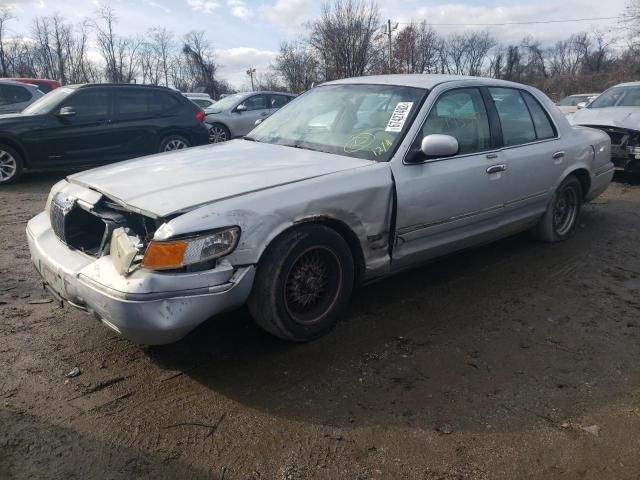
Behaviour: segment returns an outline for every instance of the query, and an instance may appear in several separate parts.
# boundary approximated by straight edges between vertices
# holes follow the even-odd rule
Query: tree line
[[[231,92],[232,88],[218,76],[218,66],[215,60],[212,46],[203,30],[193,30],[180,38],[165,27],[150,28],[145,34],[133,37],[119,34],[117,28],[118,20],[115,10],[107,5],[97,10],[94,19],[72,24],[59,14],[37,17],[33,22],[29,31],[19,35],[8,35],[8,28],[15,18],[13,10],[7,7],[0,7],[0,77],[56,78],[63,84],[102,82],[127,83],[135,82],[175,87],[182,91],[204,91],[216,98],[222,94]]]
[[[517,43],[502,43],[491,30],[460,31],[444,35],[437,32],[428,22],[415,20],[399,26],[392,36],[390,49],[388,30],[382,28],[379,8],[375,2],[364,0],[335,0],[323,5],[320,16],[308,25],[308,35],[293,41],[283,42],[273,65],[273,73],[261,77],[262,85],[274,88],[280,85],[293,92],[303,92],[315,84],[350,76],[396,73],[431,73],[485,76],[524,83],[535,86],[556,98],[579,92],[599,92],[614,84],[639,77],[640,72],[640,0],[632,0],[616,32],[591,31],[573,34],[550,45],[544,45],[529,34]]]
[[[536,86],[555,98],[574,93],[601,91],[613,84],[640,76],[640,0],[631,0],[616,32],[591,31],[573,34],[548,46],[530,35],[515,43],[503,43],[492,30],[462,30],[446,34],[439,33],[426,20],[413,20],[396,27],[389,37],[389,25],[383,26],[378,4],[371,0],[330,0],[322,5],[319,15],[307,24],[306,34],[297,39],[283,42],[269,70],[257,74],[256,89],[283,90],[300,93],[322,82],[353,76],[395,73],[436,73],[486,76],[520,82]],[[9,35],[9,27],[15,19],[13,10],[0,6],[0,77],[33,77],[58,79],[64,84],[95,82],[135,82],[171,86],[183,91],[205,91],[215,98],[234,89],[220,78],[212,44],[203,30],[192,30],[180,38],[165,27],[154,27],[135,37],[119,35],[117,13],[112,7],[98,8],[93,19],[73,24],[59,14],[35,18],[27,33]]]

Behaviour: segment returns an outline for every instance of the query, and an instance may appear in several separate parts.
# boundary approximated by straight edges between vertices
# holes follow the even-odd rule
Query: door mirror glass
[[[236,111],[239,112],[243,112],[248,110],[247,106],[243,103],[236,107]]]
[[[262,123],[264,119],[260,118],[261,119],[257,119],[254,123],[254,126],[257,126]]]
[[[421,152],[429,158],[436,158],[449,157],[455,155],[459,152],[459,145],[457,140],[454,136],[439,134],[433,134],[423,137],[421,144]]]
[[[588,102],[581,102],[577,104],[577,108],[579,109],[583,109],[587,107]]]
[[[73,108],[74,107],[66,106],[66,107],[59,108],[61,109],[57,112],[57,116],[62,117],[71,117],[76,115],[76,113]]]

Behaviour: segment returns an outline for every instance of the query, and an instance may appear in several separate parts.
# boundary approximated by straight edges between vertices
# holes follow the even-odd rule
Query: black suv
[[[208,143],[208,128],[204,122],[205,116],[203,111],[180,93],[164,87],[126,84],[86,84],[58,88],[36,101],[19,114],[0,115],[0,185],[12,182],[19,178],[24,170],[40,170],[58,168],[83,168],[170,150],[174,150]]]

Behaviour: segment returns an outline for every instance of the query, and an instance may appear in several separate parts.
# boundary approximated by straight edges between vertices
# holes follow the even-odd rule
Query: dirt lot
[[[306,345],[289,345],[260,332],[244,310],[212,320],[176,345],[144,348],[122,339],[82,312],[36,301],[47,298],[31,265],[24,235],[25,221],[42,209],[49,188],[56,180],[50,176],[30,176],[17,185],[0,189],[0,372],[0,478],[76,478],[353,479],[454,479],[533,478],[640,479],[640,187],[618,178],[602,199],[585,208],[577,235],[565,244],[541,245],[522,235],[449,258],[359,290],[346,318],[330,336]],[[67,380],[64,374],[77,366],[81,375]]]

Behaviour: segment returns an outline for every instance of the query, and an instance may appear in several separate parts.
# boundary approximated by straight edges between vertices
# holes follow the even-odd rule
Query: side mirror
[[[581,102],[576,105],[577,107],[577,109],[585,109],[589,102]]]
[[[449,135],[435,134],[424,136],[421,143],[421,152],[429,158],[448,157],[455,155],[459,152],[459,145],[457,139]]]
[[[243,112],[248,110],[247,106],[245,104],[241,104],[237,106],[236,109],[237,112]]]
[[[62,107],[57,113],[56,115],[60,117],[71,117],[76,115],[76,113],[71,106],[66,106],[66,107]]]
[[[262,118],[255,120],[254,126],[257,126],[262,123],[264,119]]]

